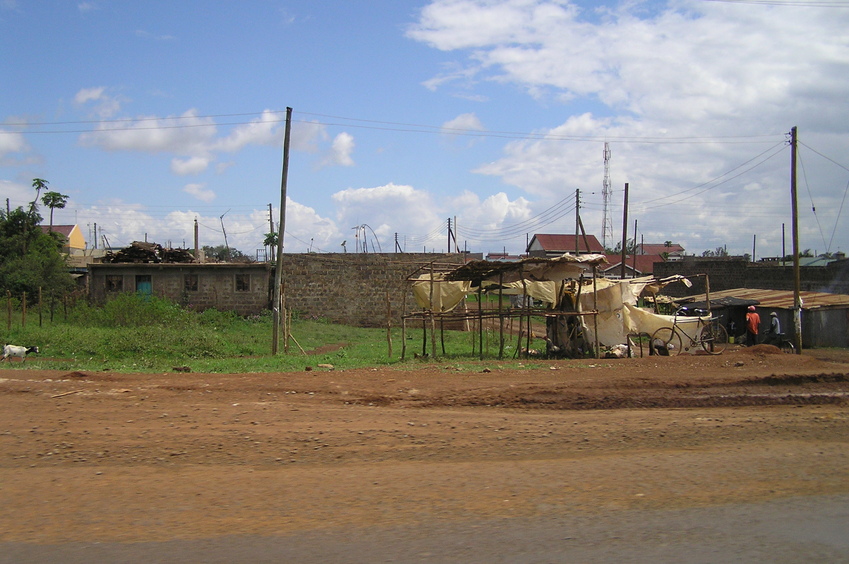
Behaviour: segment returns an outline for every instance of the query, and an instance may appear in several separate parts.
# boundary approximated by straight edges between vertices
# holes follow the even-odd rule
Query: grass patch
[[[422,335],[420,330],[407,331],[406,361],[400,361],[402,340],[400,327],[391,330],[393,355],[389,358],[386,329],[359,328],[314,320],[294,319],[291,332],[297,343],[290,341],[287,353],[283,353],[284,343],[280,343],[281,354],[271,356],[272,322],[270,313],[244,318],[233,313],[213,310],[198,312],[183,309],[171,302],[153,297],[145,298],[132,294],[124,294],[100,308],[81,303],[70,311],[66,318],[41,322],[31,315],[25,327],[21,327],[19,318],[13,321],[11,331],[4,331],[4,342],[40,348],[40,353],[31,355],[25,364],[7,363],[6,368],[22,367],[67,370],[109,370],[125,372],[162,372],[185,366],[196,372],[227,372],[234,373],[295,371],[319,364],[331,364],[338,368],[355,368],[387,365],[418,367],[424,362],[449,362],[451,366],[476,368],[480,365],[477,333],[444,331],[444,353],[441,340],[437,339],[437,357],[433,359],[430,337],[425,344],[427,359],[415,358],[415,353],[422,354]],[[498,360],[498,334],[487,331],[484,340],[485,364]],[[533,361],[514,360],[516,342],[507,342],[502,362],[531,367]],[[544,342],[538,341],[531,345],[544,351]]]

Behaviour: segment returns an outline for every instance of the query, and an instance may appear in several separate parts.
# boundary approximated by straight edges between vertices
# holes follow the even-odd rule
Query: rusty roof
[[[712,303],[718,299],[731,297],[746,300],[756,300],[761,307],[785,309],[792,309],[794,305],[794,291],[739,288],[714,292],[710,294]],[[849,295],[843,294],[835,294],[806,291],[801,291],[802,309],[834,308],[849,307]],[[705,293],[675,300],[677,301],[691,300],[696,301],[706,301]]]

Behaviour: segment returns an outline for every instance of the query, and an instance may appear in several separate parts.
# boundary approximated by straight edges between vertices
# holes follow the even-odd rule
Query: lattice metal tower
[[[602,192],[603,200],[603,214],[602,237],[602,246],[607,248],[607,241],[608,237],[612,240],[612,222],[609,213],[609,206],[612,195],[609,166],[610,164],[611,151],[607,142],[605,142],[603,153],[604,167],[603,188]]]

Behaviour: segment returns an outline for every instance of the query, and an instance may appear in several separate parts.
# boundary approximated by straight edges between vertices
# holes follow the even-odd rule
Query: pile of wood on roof
[[[194,256],[187,249],[177,248],[163,248],[160,244],[135,241],[129,246],[114,253],[108,251],[104,257],[103,262],[110,263],[185,263],[194,262]]]

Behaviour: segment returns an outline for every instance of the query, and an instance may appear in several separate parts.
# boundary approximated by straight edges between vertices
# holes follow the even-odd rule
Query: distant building
[[[565,253],[576,254],[604,254],[604,248],[594,235],[581,236],[560,234],[535,234],[528,245],[526,252],[532,257],[546,257],[553,258],[561,255]]]
[[[657,255],[663,257],[667,260],[679,260],[684,257],[685,249],[680,245],[671,243],[668,245],[664,243],[656,244],[643,243],[636,246],[636,255]]]
[[[256,314],[270,308],[273,283],[273,271],[267,263],[225,263],[209,264],[187,263],[106,263],[88,265],[90,298],[97,303],[103,303],[120,292],[134,292],[166,298],[189,308],[201,311],[211,308],[234,311],[242,315]]]
[[[64,237],[63,252],[72,255],[80,255],[84,253],[86,247],[86,243],[83,234],[77,225],[52,225],[52,232],[56,233]],[[40,225],[41,230],[46,233],[51,230],[50,226]]]
[[[659,255],[641,255],[626,255],[625,266],[625,278],[633,278],[653,275],[654,263],[664,262],[664,258]],[[605,255],[606,259],[609,264],[599,269],[599,272],[606,277],[612,279],[618,279],[622,278],[622,257],[620,253],[619,255]]]

